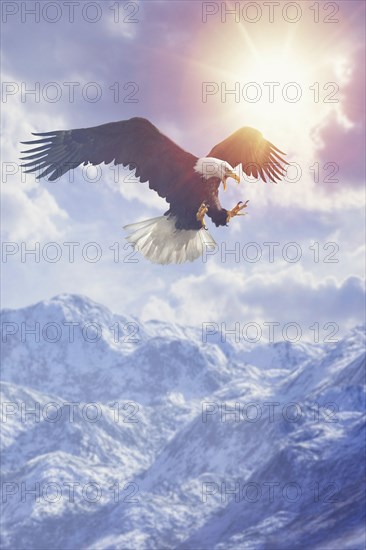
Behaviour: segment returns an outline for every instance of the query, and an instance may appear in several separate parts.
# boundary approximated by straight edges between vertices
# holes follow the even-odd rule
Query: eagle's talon
[[[200,221],[203,228],[207,229],[205,225],[204,218],[204,217],[207,212],[209,208],[205,202],[203,202],[200,206],[197,212],[196,217],[197,221]]]
[[[227,212],[227,225],[231,218],[232,218],[236,216],[242,216],[247,214],[240,211],[247,207],[249,200],[246,200],[244,204],[243,201],[239,201],[235,207]]]

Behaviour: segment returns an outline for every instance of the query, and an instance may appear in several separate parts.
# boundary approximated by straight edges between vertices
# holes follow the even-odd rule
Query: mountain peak
[[[341,535],[347,527],[364,525],[361,457],[364,441],[360,423],[364,408],[363,367],[360,355],[363,327],[357,327],[337,344],[275,343],[225,347],[216,341],[203,343],[201,331],[162,322],[146,324],[147,331],[135,322],[135,341],[125,329],[130,323],[89,298],[76,294],[61,294],[27,308],[3,311],[4,325],[14,325],[3,342],[3,403],[5,407],[5,437],[1,439],[7,454],[2,480],[13,486],[33,488],[40,484],[41,498],[21,500],[21,492],[6,494],[2,548],[23,548],[48,548],[57,525],[57,548],[228,548],[249,547],[294,548],[301,534],[301,547],[332,547],[317,540],[319,529],[308,529],[309,519],[316,517],[321,525],[340,525],[338,547],[347,548]],[[84,326],[95,323],[101,327],[101,338],[93,341]],[[58,480],[62,500],[58,506],[47,488]],[[90,484],[102,489],[102,499],[88,501]],[[43,332],[46,325],[58,325],[63,338],[51,340],[53,332]],[[283,489],[296,486],[303,490],[298,501]],[[343,507],[328,498],[337,489],[341,498],[348,498]],[[76,483],[75,500],[67,500],[69,480]],[[240,502],[225,497],[239,486]],[[253,500],[249,485],[258,489],[259,501]],[[268,484],[273,483],[275,499],[269,501]],[[68,328],[76,324],[72,339]],[[319,493],[317,501],[311,489],[315,487]],[[22,324],[30,330],[23,335]],[[115,326],[121,329],[116,340]],[[364,547],[353,543],[352,548]]]

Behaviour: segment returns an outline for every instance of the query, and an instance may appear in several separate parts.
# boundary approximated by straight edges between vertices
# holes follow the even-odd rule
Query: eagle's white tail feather
[[[157,217],[142,221],[126,225],[123,229],[127,230],[131,230],[133,231],[137,230],[141,228],[145,228],[149,225],[152,224],[161,219],[161,215]]]
[[[175,226],[176,219],[173,217],[162,216],[128,225],[123,228],[129,232],[126,238],[141,253],[152,262],[161,264],[180,263],[197,259],[205,250],[208,245],[215,245],[216,243],[207,230],[203,228],[199,230],[177,230]]]

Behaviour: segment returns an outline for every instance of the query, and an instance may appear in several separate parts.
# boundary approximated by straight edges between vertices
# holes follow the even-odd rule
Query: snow
[[[246,345],[202,342],[201,330],[159,322],[143,323],[129,316],[114,315],[106,308],[80,295],[63,295],[23,309],[2,311],[2,327],[9,332],[2,346],[2,548],[159,549],[163,548],[206,549],[289,549],[302,548],[356,550],[365,546],[364,515],[365,327],[355,327],[342,341],[330,344],[290,343],[286,342]],[[85,338],[85,326],[100,327],[100,337],[94,343],[92,330]],[[24,330],[34,328],[39,323],[39,340]],[[52,330],[61,330],[61,337],[52,343]],[[131,325],[136,333],[136,342],[127,337]],[[70,339],[70,323],[74,323],[74,338]],[[41,331],[52,322],[45,336]],[[261,496],[253,501],[253,490]],[[116,340],[115,326],[121,327]]]

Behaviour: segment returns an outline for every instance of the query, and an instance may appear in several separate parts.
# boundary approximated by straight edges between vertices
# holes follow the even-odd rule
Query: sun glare
[[[315,56],[314,51],[306,51],[304,46],[297,44],[297,49],[294,44],[290,49],[285,39],[267,49],[262,46],[244,59],[237,59],[237,66],[241,70],[231,77],[240,81],[240,102],[231,102],[230,109],[230,119],[245,119],[247,125],[259,128],[267,136],[279,139],[286,148],[292,147],[295,135],[297,145],[304,150],[309,148],[309,142],[312,129],[320,124],[327,116],[330,111],[336,108],[339,97],[337,85],[329,84],[330,67],[326,65],[319,55]],[[329,102],[324,100],[329,97]]]
[[[294,53],[290,54],[282,52],[280,48],[277,52],[272,49],[269,53],[265,51],[257,52],[250,60],[243,64],[241,69],[242,81],[246,83],[242,91],[242,98],[249,105],[250,116],[260,124],[264,131],[271,128],[280,121],[286,120],[286,127],[303,127],[312,124],[319,113],[319,102],[314,102],[314,98],[318,92],[316,76],[313,71],[313,67],[306,56]]]
[[[301,58],[296,58],[280,52],[275,52],[272,50],[268,52],[257,52],[250,62],[245,64],[244,69],[244,74],[248,76],[255,81],[261,82],[268,81],[283,83],[291,82],[295,81],[298,82],[303,79],[306,66]]]

